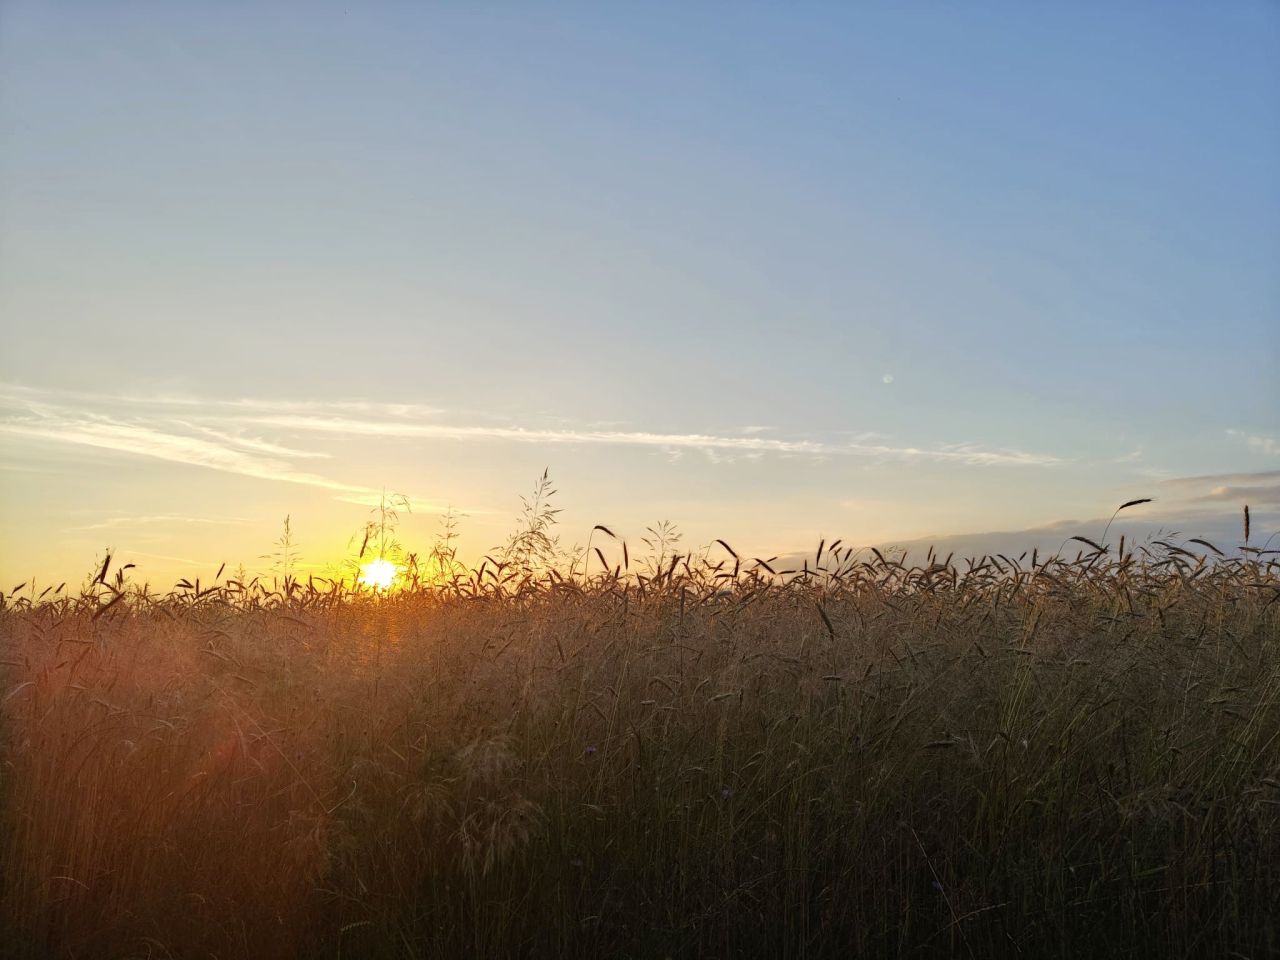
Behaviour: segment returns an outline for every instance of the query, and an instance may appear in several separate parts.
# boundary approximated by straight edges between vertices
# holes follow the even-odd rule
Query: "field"
[[[718,543],[707,551],[653,555],[552,571],[537,556],[536,536],[495,562],[384,593],[325,581],[219,579],[156,596],[104,571],[77,595],[7,596],[0,617],[1,950],[10,958],[562,957],[1260,957],[1280,955],[1280,564],[1255,548],[1224,556],[1180,542],[1086,545],[1060,557],[904,558],[824,544],[799,570],[784,574]]]

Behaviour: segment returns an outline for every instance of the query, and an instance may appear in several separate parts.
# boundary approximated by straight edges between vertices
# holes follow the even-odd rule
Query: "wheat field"
[[[550,563],[547,507],[534,502],[534,520],[496,557],[380,592],[342,581],[218,578],[160,594],[130,584],[107,563],[79,593],[8,594],[0,614],[0,840],[3,955],[14,958],[571,957],[1266,957],[1280,950],[1280,562],[1256,547],[1219,556],[1213,544],[1082,542],[1058,557],[908,558],[824,544],[795,571],[736,554],[725,542],[685,554],[659,538],[640,559],[602,526],[579,562]]]

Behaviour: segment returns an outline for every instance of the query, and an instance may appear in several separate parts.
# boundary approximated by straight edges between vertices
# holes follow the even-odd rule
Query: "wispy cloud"
[[[101,393],[53,388],[37,388],[8,383],[0,383],[0,403],[15,403],[20,405],[47,404],[66,407],[85,404],[96,410],[107,408],[130,408],[145,413],[165,412],[171,415],[191,416],[217,411],[225,415],[239,412],[326,413],[387,417],[428,417],[444,413],[441,408],[422,404],[392,403],[361,399],[305,400],[266,398],[215,398],[171,391],[147,394],[133,393]]]
[[[665,432],[623,429],[608,425],[578,426],[563,421],[533,425],[442,422],[438,408],[415,404],[390,404],[359,400],[325,401],[215,400],[179,395],[146,396],[55,391],[0,384],[0,405],[21,410],[19,414],[0,418],[0,432],[9,436],[95,447],[265,479],[329,489],[342,499],[365,503],[379,491],[301,469],[290,461],[327,457],[323,452],[285,444],[259,435],[264,432],[392,439],[556,445],[583,445],[650,448],[674,457],[685,451],[700,451],[717,463],[765,456],[844,457],[981,466],[1049,466],[1062,462],[1053,455],[988,447],[969,442],[930,446],[896,444],[871,431],[832,439],[778,436],[765,427],[751,426],[737,436],[705,432]]]
[[[1256,434],[1236,429],[1228,429],[1228,435],[1244,441],[1249,447],[1265,455],[1280,456],[1280,439],[1270,435]]]
[[[370,488],[341,482],[313,473],[297,470],[286,462],[261,456],[201,437],[170,432],[142,424],[125,422],[103,417],[66,416],[46,414],[38,417],[0,421],[0,434],[27,439],[85,446],[207,468],[245,476],[317,487],[345,494],[367,494],[375,492]]]
[[[1206,489],[1222,486],[1246,486],[1260,484],[1280,483],[1280,470],[1255,472],[1235,472],[1197,475],[1171,478],[1159,481],[1161,487],[1169,489],[1173,492],[1188,496],[1193,496],[1204,493]]]
[[[1218,502],[1238,507],[1245,504],[1254,505],[1271,505],[1280,504],[1280,470],[1212,474],[1173,478],[1161,481],[1160,486],[1186,502],[1205,503]]]
[[[634,446],[674,450],[688,449],[724,452],[755,452],[825,456],[842,455],[949,462],[973,465],[1045,466],[1061,462],[1058,458],[1044,454],[990,449],[969,442],[932,448],[852,441],[838,443],[805,439],[782,439],[756,435],[728,436],[703,433],[668,433],[641,431],[530,428],[515,426],[462,425],[427,422],[358,419],[343,417],[285,415],[254,417],[249,422],[285,430],[319,432],[350,436],[461,441],[501,441],[523,443]]]
[[[377,503],[382,491],[368,486],[343,481],[295,466],[290,460],[328,458],[330,454],[289,446],[247,432],[243,420],[246,409],[261,416],[263,405],[255,401],[176,401],[38,390],[0,385],[0,422],[0,436],[41,442],[94,448],[127,455],[139,456],[271,481],[291,483],[330,491],[337,499],[360,504]],[[267,409],[369,410],[372,406],[354,401],[335,404],[266,404]],[[401,414],[421,414],[426,408],[409,405],[394,405],[383,412]],[[70,406],[67,399],[94,400],[92,412]],[[415,505],[430,512],[438,507],[422,498],[413,497]],[[199,518],[163,517],[151,519],[199,523]],[[175,416],[170,404],[177,403],[181,416]]]
[[[1217,487],[1197,499],[1203,501],[1224,501],[1236,504],[1267,504],[1280,505],[1280,483],[1268,486],[1243,487],[1223,486]]]
[[[247,518],[235,517],[225,517],[219,518],[164,514],[160,515],[126,516],[110,517],[94,523],[66,528],[70,531],[84,531],[105,530],[162,524],[181,524],[197,526],[222,526],[247,524],[253,521]]]
[[[290,458],[329,458],[330,454],[314,451],[307,451],[285,446],[260,438],[228,433],[196,424],[182,424],[193,430],[233,447],[238,447],[245,450]]]

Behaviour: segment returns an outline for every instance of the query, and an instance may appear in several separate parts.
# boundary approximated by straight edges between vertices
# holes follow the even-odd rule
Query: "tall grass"
[[[106,569],[81,596],[6,600],[0,615],[0,843],[3,952],[10,957],[1084,957],[1277,956],[1280,942],[1280,564],[1255,549],[1209,561],[1167,542],[1050,558],[908,561],[824,546],[797,571],[782,573],[718,544],[714,553],[611,565],[602,551],[576,570],[495,561],[383,597],[337,584],[189,583],[164,596],[110,584]]]

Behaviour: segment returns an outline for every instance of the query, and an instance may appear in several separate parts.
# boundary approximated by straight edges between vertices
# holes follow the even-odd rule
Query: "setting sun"
[[[390,561],[381,558],[362,565],[359,579],[359,583],[381,590],[385,590],[390,588],[398,573],[398,567]]]

